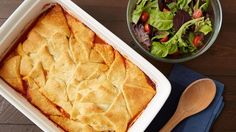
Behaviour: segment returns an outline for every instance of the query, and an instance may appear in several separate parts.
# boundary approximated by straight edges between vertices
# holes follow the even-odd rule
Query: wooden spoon
[[[184,119],[201,111],[208,107],[209,104],[211,103],[215,96],[216,92],[216,88],[215,83],[210,79],[206,78],[204,79],[200,79],[190,84],[185,90],[182,94],[176,111],[172,117],[167,123],[160,131],[161,132],[169,132],[180,122]]]

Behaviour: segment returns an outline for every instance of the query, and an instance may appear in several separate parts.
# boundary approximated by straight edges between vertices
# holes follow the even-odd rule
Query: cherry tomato
[[[196,19],[201,17],[202,16],[202,12],[201,9],[197,9],[199,10],[195,10],[193,14],[193,18],[195,18]]]
[[[160,42],[167,42],[169,39],[167,35],[166,37],[165,37],[161,39],[160,38]]]
[[[146,12],[142,12],[141,19],[141,21],[145,23],[148,19],[149,18],[149,14]]]
[[[151,28],[149,24],[147,22],[144,26],[144,31],[148,33],[152,32],[151,31]]]
[[[198,35],[194,37],[193,42],[194,46],[196,47],[200,46],[200,45],[202,38],[202,37]]]

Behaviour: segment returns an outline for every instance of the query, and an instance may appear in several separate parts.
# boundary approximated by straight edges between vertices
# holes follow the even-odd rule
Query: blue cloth
[[[175,64],[168,78],[171,83],[172,87],[172,90],[170,95],[163,107],[149,126],[146,130],[147,132],[151,132],[156,131],[161,129],[171,117],[175,111],[178,104],[178,102],[182,93],[189,84],[198,79],[204,78],[207,76],[202,75],[187,68],[181,65],[177,64]],[[222,94],[224,89],[224,84],[218,81],[214,80],[215,84],[216,84],[217,90],[216,95],[213,101],[209,106],[208,108],[201,112],[188,118],[180,123],[173,131],[176,132],[205,132],[209,131],[214,121],[219,115],[224,105]]]

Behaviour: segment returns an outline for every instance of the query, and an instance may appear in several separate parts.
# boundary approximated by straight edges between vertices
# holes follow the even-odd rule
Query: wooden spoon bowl
[[[202,79],[200,79],[190,84],[185,90],[182,94],[177,108],[176,111],[173,116],[167,123],[160,131],[163,132],[168,132],[172,130],[179,122],[188,117],[197,113],[198,113],[206,108],[207,108],[214,98],[216,93],[216,87],[214,82],[213,81],[213,80],[206,78]]]

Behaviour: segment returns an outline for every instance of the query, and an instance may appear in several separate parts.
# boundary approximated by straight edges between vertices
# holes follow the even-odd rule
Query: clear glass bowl
[[[153,55],[143,47],[141,43],[138,40],[133,32],[132,27],[131,16],[132,12],[134,9],[138,0],[129,0],[127,8],[126,16],[127,18],[127,23],[129,31],[133,39],[138,46],[138,47],[142,49],[143,52],[152,58],[153,58],[160,61],[170,63],[178,63],[187,61],[195,58],[199,56],[209,49],[210,47],[215,41],[220,31],[222,23],[222,9],[219,0],[210,0],[210,15],[211,19],[213,22],[213,30],[208,38],[205,42],[204,46],[202,48],[198,49],[198,51],[189,55],[184,56],[179,58],[165,58],[157,57]]]

